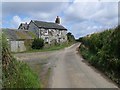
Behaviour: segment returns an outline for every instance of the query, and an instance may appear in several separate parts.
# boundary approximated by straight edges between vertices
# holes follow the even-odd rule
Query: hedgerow
[[[84,58],[85,58],[93,65],[101,70],[106,74],[119,85],[120,85],[120,52],[119,54],[120,48],[120,26],[117,27],[113,29],[107,30],[106,30],[100,33],[96,33],[82,38],[80,38],[81,43],[82,43],[80,47],[80,51]]]
[[[15,60],[17,59],[12,56],[10,51],[9,50],[8,46],[7,42],[8,43],[4,35],[2,35],[2,84],[3,88],[40,88],[40,81],[37,75],[36,76],[36,72],[35,74],[26,63],[19,61]]]

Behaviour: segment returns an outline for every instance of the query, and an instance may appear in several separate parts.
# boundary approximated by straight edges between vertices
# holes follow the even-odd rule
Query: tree
[[[74,35],[73,37],[72,33],[68,32],[67,34],[67,38],[68,42],[74,42],[75,40]]]

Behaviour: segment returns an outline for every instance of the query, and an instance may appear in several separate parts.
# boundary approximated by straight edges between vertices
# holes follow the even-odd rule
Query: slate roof
[[[22,28],[27,30],[28,28],[28,24],[26,23],[21,23],[18,29],[21,29]]]
[[[32,32],[28,31],[21,30],[15,29],[2,29],[2,31],[6,36],[8,39],[13,40],[20,40],[33,39],[35,38],[35,36]]]
[[[66,28],[59,24],[51,22],[46,22],[42,21],[32,20],[34,24],[38,26],[40,28],[53,29],[66,30],[68,30]]]

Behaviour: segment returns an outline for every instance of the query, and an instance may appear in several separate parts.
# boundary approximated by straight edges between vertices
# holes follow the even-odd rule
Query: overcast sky
[[[30,20],[48,21],[53,22],[55,22],[54,21],[57,15],[58,16],[61,18],[61,25],[62,25],[68,29],[68,32],[70,32],[77,38],[84,36],[88,34],[101,31],[105,29],[117,26],[118,22],[118,0],[107,0],[107,2],[100,0],[93,0],[93,2],[90,2],[90,0],[85,0],[80,2],[79,0],[70,0],[70,3],[69,1],[65,2],[3,2],[2,5],[2,28],[18,28],[19,24],[23,22],[28,22],[29,24]]]

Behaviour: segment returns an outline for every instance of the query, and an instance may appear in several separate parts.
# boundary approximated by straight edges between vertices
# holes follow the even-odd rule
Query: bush
[[[68,32],[67,34],[67,38],[68,42],[75,42],[75,38],[73,34],[72,36],[72,33]]]
[[[100,33],[95,33],[89,36],[84,37],[81,39],[82,45],[80,46],[85,46],[83,50],[82,48],[84,47],[80,47],[80,50],[83,56],[84,57],[93,65],[101,70],[106,74],[113,80],[117,82],[119,85],[120,87],[120,52],[119,54],[120,50],[120,26],[117,27],[113,29],[107,30],[106,30]]]
[[[8,43],[4,35],[2,35],[2,84],[3,88],[40,88],[40,81],[38,77],[31,69],[27,64],[20,61],[17,61],[11,54],[8,48],[8,44],[6,43]]]
[[[24,42],[26,49],[27,51],[28,49],[28,51],[32,49],[31,46],[32,48],[32,44],[33,40],[25,40]]]
[[[32,49],[42,49],[44,46],[44,40],[41,38],[36,38],[38,39],[34,39],[34,41],[32,43]]]

